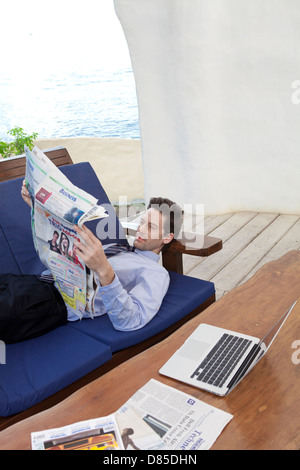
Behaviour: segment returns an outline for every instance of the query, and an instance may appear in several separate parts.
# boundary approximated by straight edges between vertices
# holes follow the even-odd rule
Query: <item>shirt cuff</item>
[[[106,308],[108,314],[113,313],[111,312],[112,306],[112,305],[115,300],[121,293],[123,289],[121,284],[117,275],[115,274],[114,280],[109,284],[104,286],[101,285],[97,276],[98,289],[99,287],[98,294],[102,299],[103,303]]]

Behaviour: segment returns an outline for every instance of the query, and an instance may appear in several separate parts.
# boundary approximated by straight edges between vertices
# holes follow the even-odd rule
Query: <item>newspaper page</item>
[[[160,450],[164,451],[173,450],[182,450],[186,451],[207,450],[211,447],[224,428],[234,416],[196,399],[192,396],[165,385],[158,381],[151,379],[145,386],[140,389],[120,408],[114,413],[106,417],[79,422],[63,427],[31,433],[31,450],[125,450],[133,451],[140,450],[147,451]]]
[[[96,284],[94,280],[94,273],[87,268],[76,251],[75,240],[81,240],[74,228],[75,224],[81,226],[85,221],[108,216],[105,209],[97,204],[97,199],[72,184],[60,170],[35,146],[32,152],[25,146],[25,152],[27,161],[25,178],[32,201],[32,234],[35,248],[42,262],[53,274],[56,284],[68,308],[81,319],[86,310],[93,317],[93,307],[96,290]]]
[[[146,385],[139,390],[128,400],[127,404],[133,408],[142,418],[163,440],[167,448],[171,450],[182,450],[186,451],[203,450],[208,450],[213,444],[224,428],[233,417],[231,414],[218,409],[199,400],[190,395],[163,384],[161,382],[151,379]]]
[[[168,449],[163,440],[139,415],[132,407],[125,403],[115,414],[117,423],[121,434],[124,450],[168,450]]]
[[[78,422],[77,423],[54,429],[31,433],[31,446],[32,450],[124,450],[122,441],[114,414],[107,416],[107,417]]]

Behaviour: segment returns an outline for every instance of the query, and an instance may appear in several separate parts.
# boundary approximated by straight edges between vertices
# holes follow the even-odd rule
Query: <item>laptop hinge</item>
[[[252,364],[255,358],[258,354],[261,349],[260,344],[254,344],[252,348],[243,362],[233,377],[228,385],[228,390],[231,390],[238,382],[240,380],[244,377],[247,371]]]

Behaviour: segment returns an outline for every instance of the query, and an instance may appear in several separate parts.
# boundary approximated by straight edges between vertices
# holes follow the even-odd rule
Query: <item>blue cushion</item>
[[[23,177],[16,179],[0,183],[0,200],[4,202],[0,206],[0,223],[8,245],[18,265],[19,273],[24,274],[39,274],[44,268],[37,255],[33,245],[31,228],[30,213],[30,209],[23,200],[20,193]],[[15,272],[14,265],[3,266],[4,272]],[[1,245],[0,250],[1,260],[4,251]]]
[[[0,365],[0,416],[9,416],[29,408],[75,381],[109,360],[112,356],[112,353],[134,345],[155,335],[184,317],[215,293],[212,283],[170,272],[170,286],[159,311],[152,321],[142,329],[132,332],[120,332],[114,329],[107,315],[91,320],[72,322],[38,338],[6,346],[6,365]],[[11,272],[17,274],[39,274],[44,268],[34,249],[31,232],[30,217],[30,209],[23,201],[20,194],[22,178],[0,183],[0,273]],[[126,241],[125,234],[116,216],[113,208],[94,171],[89,163],[80,163],[60,168],[63,172],[76,185],[93,195],[107,210],[116,228],[115,236],[105,239],[103,243]],[[87,224],[92,231],[97,234],[97,220]]]
[[[27,409],[72,383],[109,360],[112,356],[110,348],[103,344],[65,325],[51,332],[37,338],[14,344],[6,345],[6,364],[0,364],[0,416],[9,416]]]
[[[10,248],[7,240],[5,236],[1,227],[0,225],[0,260],[1,258],[0,267],[0,274],[5,274],[9,271],[10,273],[17,274],[21,274],[19,267],[13,253],[12,252]]]
[[[103,219],[105,227],[108,223],[110,223],[115,233],[105,234],[105,238],[99,237],[104,245],[110,243],[127,243],[126,234],[116,215],[115,210],[110,201],[90,163],[85,162],[79,163],[62,167],[60,169],[69,179],[73,184],[79,187],[93,196],[98,199],[98,203],[104,206],[110,217]],[[95,220],[87,223],[86,225],[97,235],[97,225],[99,221]]]
[[[123,332],[115,330],[110,321],[107,315],[102,316],[94,319],[84,319],[84,320],[70,323],[71,326],[100,341],[107,344],[111,347],[113,353],[139,343],[162,331],[183,318],[215,293],[215,289],[213,283],[182,275],[174,272],[170,272],[170,286],[159,311],[153,319],[144,327],[139,330],[127,332]]]

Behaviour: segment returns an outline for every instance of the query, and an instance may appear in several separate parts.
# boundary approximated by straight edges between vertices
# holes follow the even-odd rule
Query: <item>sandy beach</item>
[[[142,159],[141,144],[140,140],[115,138],[101,138],[79,137],[77,138],[39,139],[35,143],[39,149],[44,150],[55,147],[60,146],[66,147],[74,163],[86,161],[90,162],[98,176],[111,202],[118,203],[120,196],[125,197],[129,203],[139,200],[144,199],[144,180]]]

